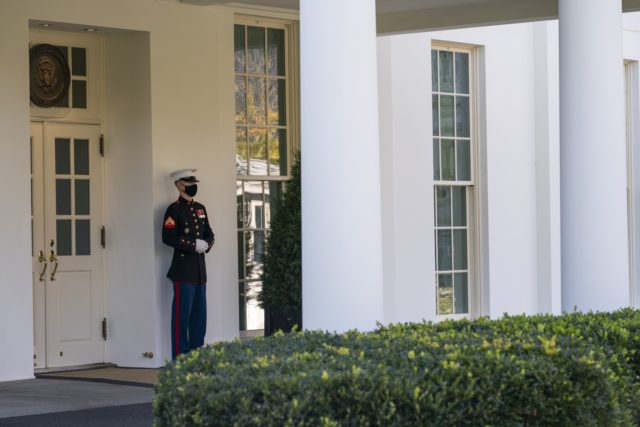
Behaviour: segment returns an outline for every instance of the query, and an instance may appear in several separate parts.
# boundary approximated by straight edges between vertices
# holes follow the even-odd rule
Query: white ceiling
[[[549,19],[553,19],[557,17],[558,0],[376,0],[378,19],[377,25],[379,34],[385,34],[423,31],[428,30],[488,25]],[[299,10],[299,0],[179,0],[184,3],[200,5],[254,5],[295,10]],[[622,0],[624,11],[640,11],[640,0]]]

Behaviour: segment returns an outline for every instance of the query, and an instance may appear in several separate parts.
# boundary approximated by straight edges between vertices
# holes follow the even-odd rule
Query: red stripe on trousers
[[[180,311],[179,306],[180,308],[180,283],[175,281],[175,297],[176,301],[175,306],[175,348],[176,358],[180,353],[180,331],[179,327],[180,323],[180,316],[179,318]]]

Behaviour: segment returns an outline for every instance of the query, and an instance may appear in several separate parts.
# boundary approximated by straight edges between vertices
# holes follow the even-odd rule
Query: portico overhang
[[[379,35],[395,34],[415,32],[513,23],[558,19],[558,0],[376,0],[377,22],[377,31]],[[292,10],[299,10],[299,0],[243,0],[232,2],[225,0],[179,0],[183,3],[198,5],[230,5],[271,7]],[[622,0],[623,12],[640,11],[640,0]]]

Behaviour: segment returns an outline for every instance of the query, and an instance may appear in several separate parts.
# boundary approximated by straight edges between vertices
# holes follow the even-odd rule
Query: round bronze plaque
[[[52,107],[68,94],[70,82],[70,73],[67,61],[59,49],[54,46],[47,44],[40,44],[30,47],[30,98],[33,103],[40,107]]]

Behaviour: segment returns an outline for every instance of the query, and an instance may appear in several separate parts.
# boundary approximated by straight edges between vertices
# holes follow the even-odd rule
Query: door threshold
[[[116,367],[117,365],[110,363],[97,363],[93,364],[70,366],[60,367],[42,368],[34,369],[34,375],[53,373],[57,372],[78,371],[84,370],[105,368],[112,367]]]

